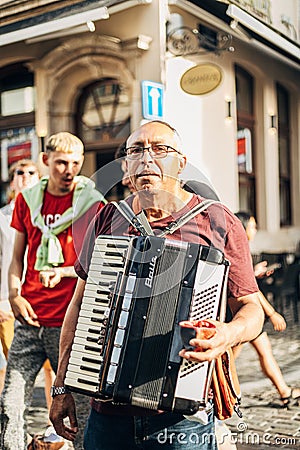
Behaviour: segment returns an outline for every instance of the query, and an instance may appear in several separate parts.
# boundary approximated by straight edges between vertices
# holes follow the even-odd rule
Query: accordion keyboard
[[[91,261],[88,277],[85,288],[77,325],[65,380],[65,385],[73,389],[91,395],[96,395],[99,387],[100,354],[101,348],[99,341],[101,328],[103,328],[103,321],[106,316],[112,287],[112,283],[116,282],[119,272],[122,272],[124,264],[124,253],[128,247],[130,238],[124,237],[101,236],[101,239],[96,239]]]

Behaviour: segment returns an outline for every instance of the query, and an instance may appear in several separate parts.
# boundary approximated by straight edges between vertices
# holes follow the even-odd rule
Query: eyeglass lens
[[[127,156],[131,159],[140,159],[146,150],[147,151],[148,151],[152,157],[157,158],[162,158],[166,157],[169,152],[178,152],[170,146],[166,145],[152,145],[149,147],[135,146],[127,148]]]
[[[24,171],[19,169],[15,171],[16,175],[20,175],[21,176],[25,174],[26,173],[32,176],[37,172],[35,171]]]

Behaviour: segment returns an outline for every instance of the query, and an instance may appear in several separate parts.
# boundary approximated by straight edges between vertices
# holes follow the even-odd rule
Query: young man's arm
[[[9,269],[8,277],[9,291],[9,299],[13,313],[16,319],[23,324],[26,323],[30,325],[39,327],[39,325],[36,314],[30,304],[25,298],[21,296],[21,290],[22,278],[24,267],[24,259],[26,247],[26,237],[24,233],[16,231],[12,260]]]
[[[72,345],[77,323],[85,286],[85,281],[79,278],[78,277],[77,285],[72,299],[67,310],[62,327],[60,341],[60,347],[58,368],[54,385],[58,387],[63,387]],[[71,394],[62,394],[54,397],[52,403],[50,414],[50,419],[54,426],[58,434],[69,440],[73,441],[78,430],[75,405],[73,398]],[[70,423],[70,427],[66,426],[63,421],[65,417],[69,417]]]

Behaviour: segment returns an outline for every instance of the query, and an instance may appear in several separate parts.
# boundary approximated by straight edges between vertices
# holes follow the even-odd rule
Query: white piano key
[[[100,354],[99,349],[95,348],[95,347],[83,345],[84,344],[75,342],[75,337],[73,342],[72,349],[86,354],[95,355],[93,356],[98,355],[99,359],[100,358]]]
[[[83,349],[84,349],[87,347],[94,349],[100,353],[101,346],[96,342],[89,341],[85,338],[83,337],[79,337],[75,335],[73,342],[75,344],[82,345]]]
[[[85,355],[84,353],[73,350],[72,349],[70,356],[70,362],[79,366],[82,365],[96,369],[100,369],[100,366],[101,362],[99,358],[92,357],[91,355]]]

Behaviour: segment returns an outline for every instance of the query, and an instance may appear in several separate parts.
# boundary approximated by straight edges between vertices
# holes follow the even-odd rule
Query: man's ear
[[[186,165],[186,163],[187,161],[185,156],[184,155],[180,155],[179,159],[178,157],[179,164],[179,168],[178,172],[181,173],[184,169]]]
[[[42,154],[42,159],[43,165],[44,163],[47,167],[49,165],[48,162],[48,154],[44,152]]]

